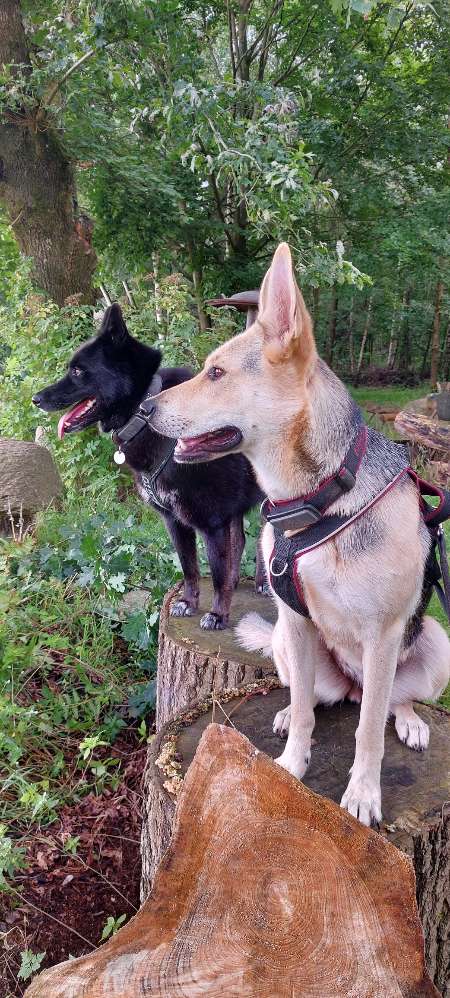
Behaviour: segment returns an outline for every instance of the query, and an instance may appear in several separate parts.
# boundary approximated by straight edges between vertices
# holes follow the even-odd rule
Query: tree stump
[[[191,704],[195,703],[214,691],[219,692],[224,689],[235,688],[262,678],[266,674],[275,674],[274,664],[257,653],[246,652],[237,643],[234,637],[233,629],[244,614],[252,610],[275,622],[276,612],[274,605],[269,598],[255,593],[252,581],[242,581],[233,596],[229,629],[218,631],[202,631],[199,626],[199,619],[211,606],[213,592],[211,579],[207,577],[201,579],[200,604],[199,613],[192,617],[170,617],[170,605],[179,597],[181,582],[167,593],[162,608],[160,622],[158,659],[156,726],[157,730]]]
[[[430,747],[424,754],[415,753],[399,742],[391,721],[387,725],[385,755],[382,772],[383,822],[381,831],[384,838],[411,857],[416,873],[418,906],[425,933],[427,968],[444,995],[450,995],[450,982],[447,975],[450,952],[449,930],[450,920],[448,891],[450,868],[448,849],[450,826],[450,781],[449,770],[450,748],[450,713],[436,706],[418,705],[418,711],[431,727]],[[142,855],[143,865],[142,898],[148,895],[155,870],[169,845],[174,821],[176,801],[201,736],[212,720],[235,726],[260,750],[273,757],[280,754],[283,742],[271,731],[274,714],[289,703],[289,691],[280,688],[275,679],[269,677],[246,688],[208,698],[165,726],[155,738],[150,750],[144,782],[145,809],[142,838]],[[355,748],[355,732],[360,709],[354,704],[344,703],[331,708],[317,707],[311,765],[303,782],[316,793],[339,803],[346,786]]]
[[[157,873],[151,897],[133,919],[95,953],[60,965],[40,975],[27,991],[27,998],[133,998],[144,995],[223,998],[413,998],[439,996],[424,967],[423,938],[414,897],[414,875],[409,859],[375,832],[367,829],[333,803],[311,792],[234,730],[213,723],[204,733],[180,795],[172,841]]]

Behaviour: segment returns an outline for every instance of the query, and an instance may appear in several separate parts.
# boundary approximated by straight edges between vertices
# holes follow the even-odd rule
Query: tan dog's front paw
[[[288,737],[291,715],[291,707],[289,704],[287,707],[277,712],[274,718],[273,729],[274,734],[278,734],[282,738]]]
[[[311,755],[310,751],[304,752],[302,750],[293,752],[288,743],[283,753],[273,761],[289,772],[298,779],[301,780],[305,773],[309,765]]]
[[[366,776],[357,777],[352,775],[348,786],[341,800],[341,807],[345,809],[363,824],[369,827],[372,824],[380,823],[382,819],[381,806],[381,791],[379,783]]]

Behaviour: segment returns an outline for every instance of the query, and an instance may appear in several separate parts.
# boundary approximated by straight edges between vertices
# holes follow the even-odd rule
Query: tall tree
[[[73,165],[63,148],[60,132],[52,118],[50,110],[45,110],[33,95],[31,58],[23,23],[19,0],[3,0],[0,9],[0,64],[10,97],[17,85],[18,100],[4,100],[0,106],[0,198],[4,205],[20,248],[31,261],[36,284],[61,305],[70,296],[76,296],[80,303],[93,301],[92,275],[96,265],[96,256],[91,244],[89,223],[78,211]]]

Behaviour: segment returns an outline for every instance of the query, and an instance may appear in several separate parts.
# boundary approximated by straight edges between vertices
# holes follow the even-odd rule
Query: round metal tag
[[[126,459],[125,455],[121,450],[117,450],[114,454],[114,460],[116,464],[120,465],[124,463]]]

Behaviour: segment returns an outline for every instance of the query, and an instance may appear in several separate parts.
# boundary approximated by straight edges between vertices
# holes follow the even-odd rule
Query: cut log
[[[161,614],[159,636],[156,725],[157,731],[189,705],[201,700],[215,690],[216,694],[224,689],[235,688],[275,673],[273,662],[257,653],[245,652],[234,639],[233,629],[243,615],[253,610],[275,623],[277,611],[269,598],[255,593],[252,581],[242,581],[233,596],[229,630],[204,631],[199,628],[199,619],[211,606],[213,594],[211,578],[201,579],[200,606],[198,615],[191,617],[170,617],[170,605],[179,598],[181,583],[166,594]]]
[[[312,793],[233,729],[213,724],[204,733],[180,796],[172,842],[156,875],[152,894],[139,913],[97,952],[43,972],[28,989],[26,998],[135,998],[144,995],[160,998],[171,996],[224,998],[400,998],[439,995],[424,968],[423,938],[414,897],[414,875],[409,859],[375,832],[368,830],[331,802]]]
[[[400,742],[390,721],[387,727],[385,756],[382,771],[383,824],[381,830],[384,838],[409,855],[413,862],[417,879],[417,899],[425,933],[427,964],[429,972],[444,995],[450,995],[450,982],[448,978],[450,913],[449,906],[450,858],[447,850],[450,834],[450,773],[450,714],[439,706],[418,705],[417,711],[430,726],[430,745],[426,753],[415,753]],[[235,694],[230,693],[207,699],[166,726],[155,738],[150,751],[144,782],[145,809],[142,838],[142,857],[143,865],[142,898],[148,895],[155,870],[169,845],[174,821],[176,800],[202,734],[212,719],[232,724],[260,750],[273,757],[280,755],[283,743],[272,731],[273,716],[289,702],[288,690],[279,688],[276,680],[267,678]],[[358,705],[345,703],[331,708],[317,707],[312,760],[304,782],[315,792],[338,803],[346,787],[355,749],[355,734],[359,713]]]
[[[403,410],[399,412],[395,420],[395,429],[403,436],[411,440],[414,445],[424,448],[432,452],[431,458],[435,451],[437,456],[447,460],[450,452],[450,422],[438,419],[432,409],[432,404],[428,398],[422,398],[412,402]]]

